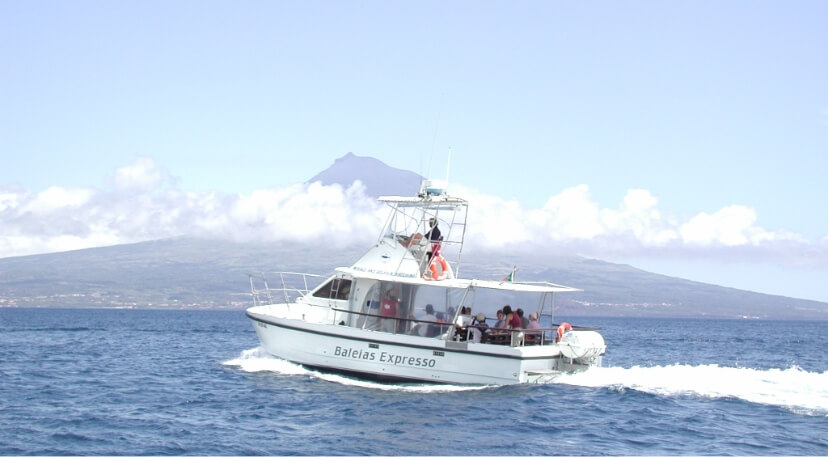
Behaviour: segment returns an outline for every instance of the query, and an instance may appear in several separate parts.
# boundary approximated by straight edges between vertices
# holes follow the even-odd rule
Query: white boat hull
[[[272,355],[297,363],[326,370],[340,371],[383,380],[469,384],[510,384],[542,381],[563,371],[582,369],[588,366],[564,358],[557,345],[515,347],[489,344],[458,342],[412,335],[394,334],[339,325],[330,325],[328,316],[319,316],[319,323],[314,323],[314,317],[306,314],[313,309],[295,303],[290,305],[278,304],[249,308],[247,312],[265,350]],[[593,359],[590,364],[600,363],[600,356],[597,361]]]

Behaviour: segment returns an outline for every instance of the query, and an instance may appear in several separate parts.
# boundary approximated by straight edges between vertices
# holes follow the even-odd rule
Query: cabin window
[[[348,300],[350,295],[351,283],[351,279],[333,278],[312,294],[315,297],[342,300]]]

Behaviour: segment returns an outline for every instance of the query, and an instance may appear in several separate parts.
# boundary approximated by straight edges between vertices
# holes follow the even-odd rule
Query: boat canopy
[[[518,282],[471,279],[448,279],[437,281],[428,281],[418,278],[412,278],[386,274],[361,271],[348,267],[338,267],[335,271],[356,278],[362,278],[413,285],[459,289],[480,288],[519,292],[534,293],[581,292],[581,289],[547,282]]]

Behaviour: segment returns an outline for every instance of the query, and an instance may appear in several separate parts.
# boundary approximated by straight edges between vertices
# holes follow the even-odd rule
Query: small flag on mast
[[[516,269],[516,266],[513,266],[513,268],[509,275],[503,278],[501,282],[514,282],[514,277]]]

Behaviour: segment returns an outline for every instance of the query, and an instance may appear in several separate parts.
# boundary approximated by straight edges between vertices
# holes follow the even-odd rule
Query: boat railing
[[[290,303],[294,301],[298,298],[306,295],[321,281],[319,280],[325,276],[316,274],[292,272],[276,272],[266,276],[264,273],[252,274],[248,274],[254,306],[273,304],[274,294],[281,295],[285,303]],[[268,282],[268,276],[272,278],[277,276],[279,287],[271,288]]]
[[[411,318],[393,317],[382,316],[375,313],[368,313],[333,307],[326,305],[308,303],[307,306],[322,308],[331,313],[322,323],[340,325],[348,325],[344,316],[356,316],[356,323],[349,326],[395,334],[419,335],[420,326],[426,326],[425,336],[459,342],[467,342],[473,339],[473,328],[481,331],[480,343],[489,344],[519,346],[548,345],[556,343],[557,323],[553,328],[521,329],[497,328],[484,325],[469,325],[459,330],[452,322],[443,322]],[[572,326],[572,331],[600,330],[600,327],[588,327]]]

